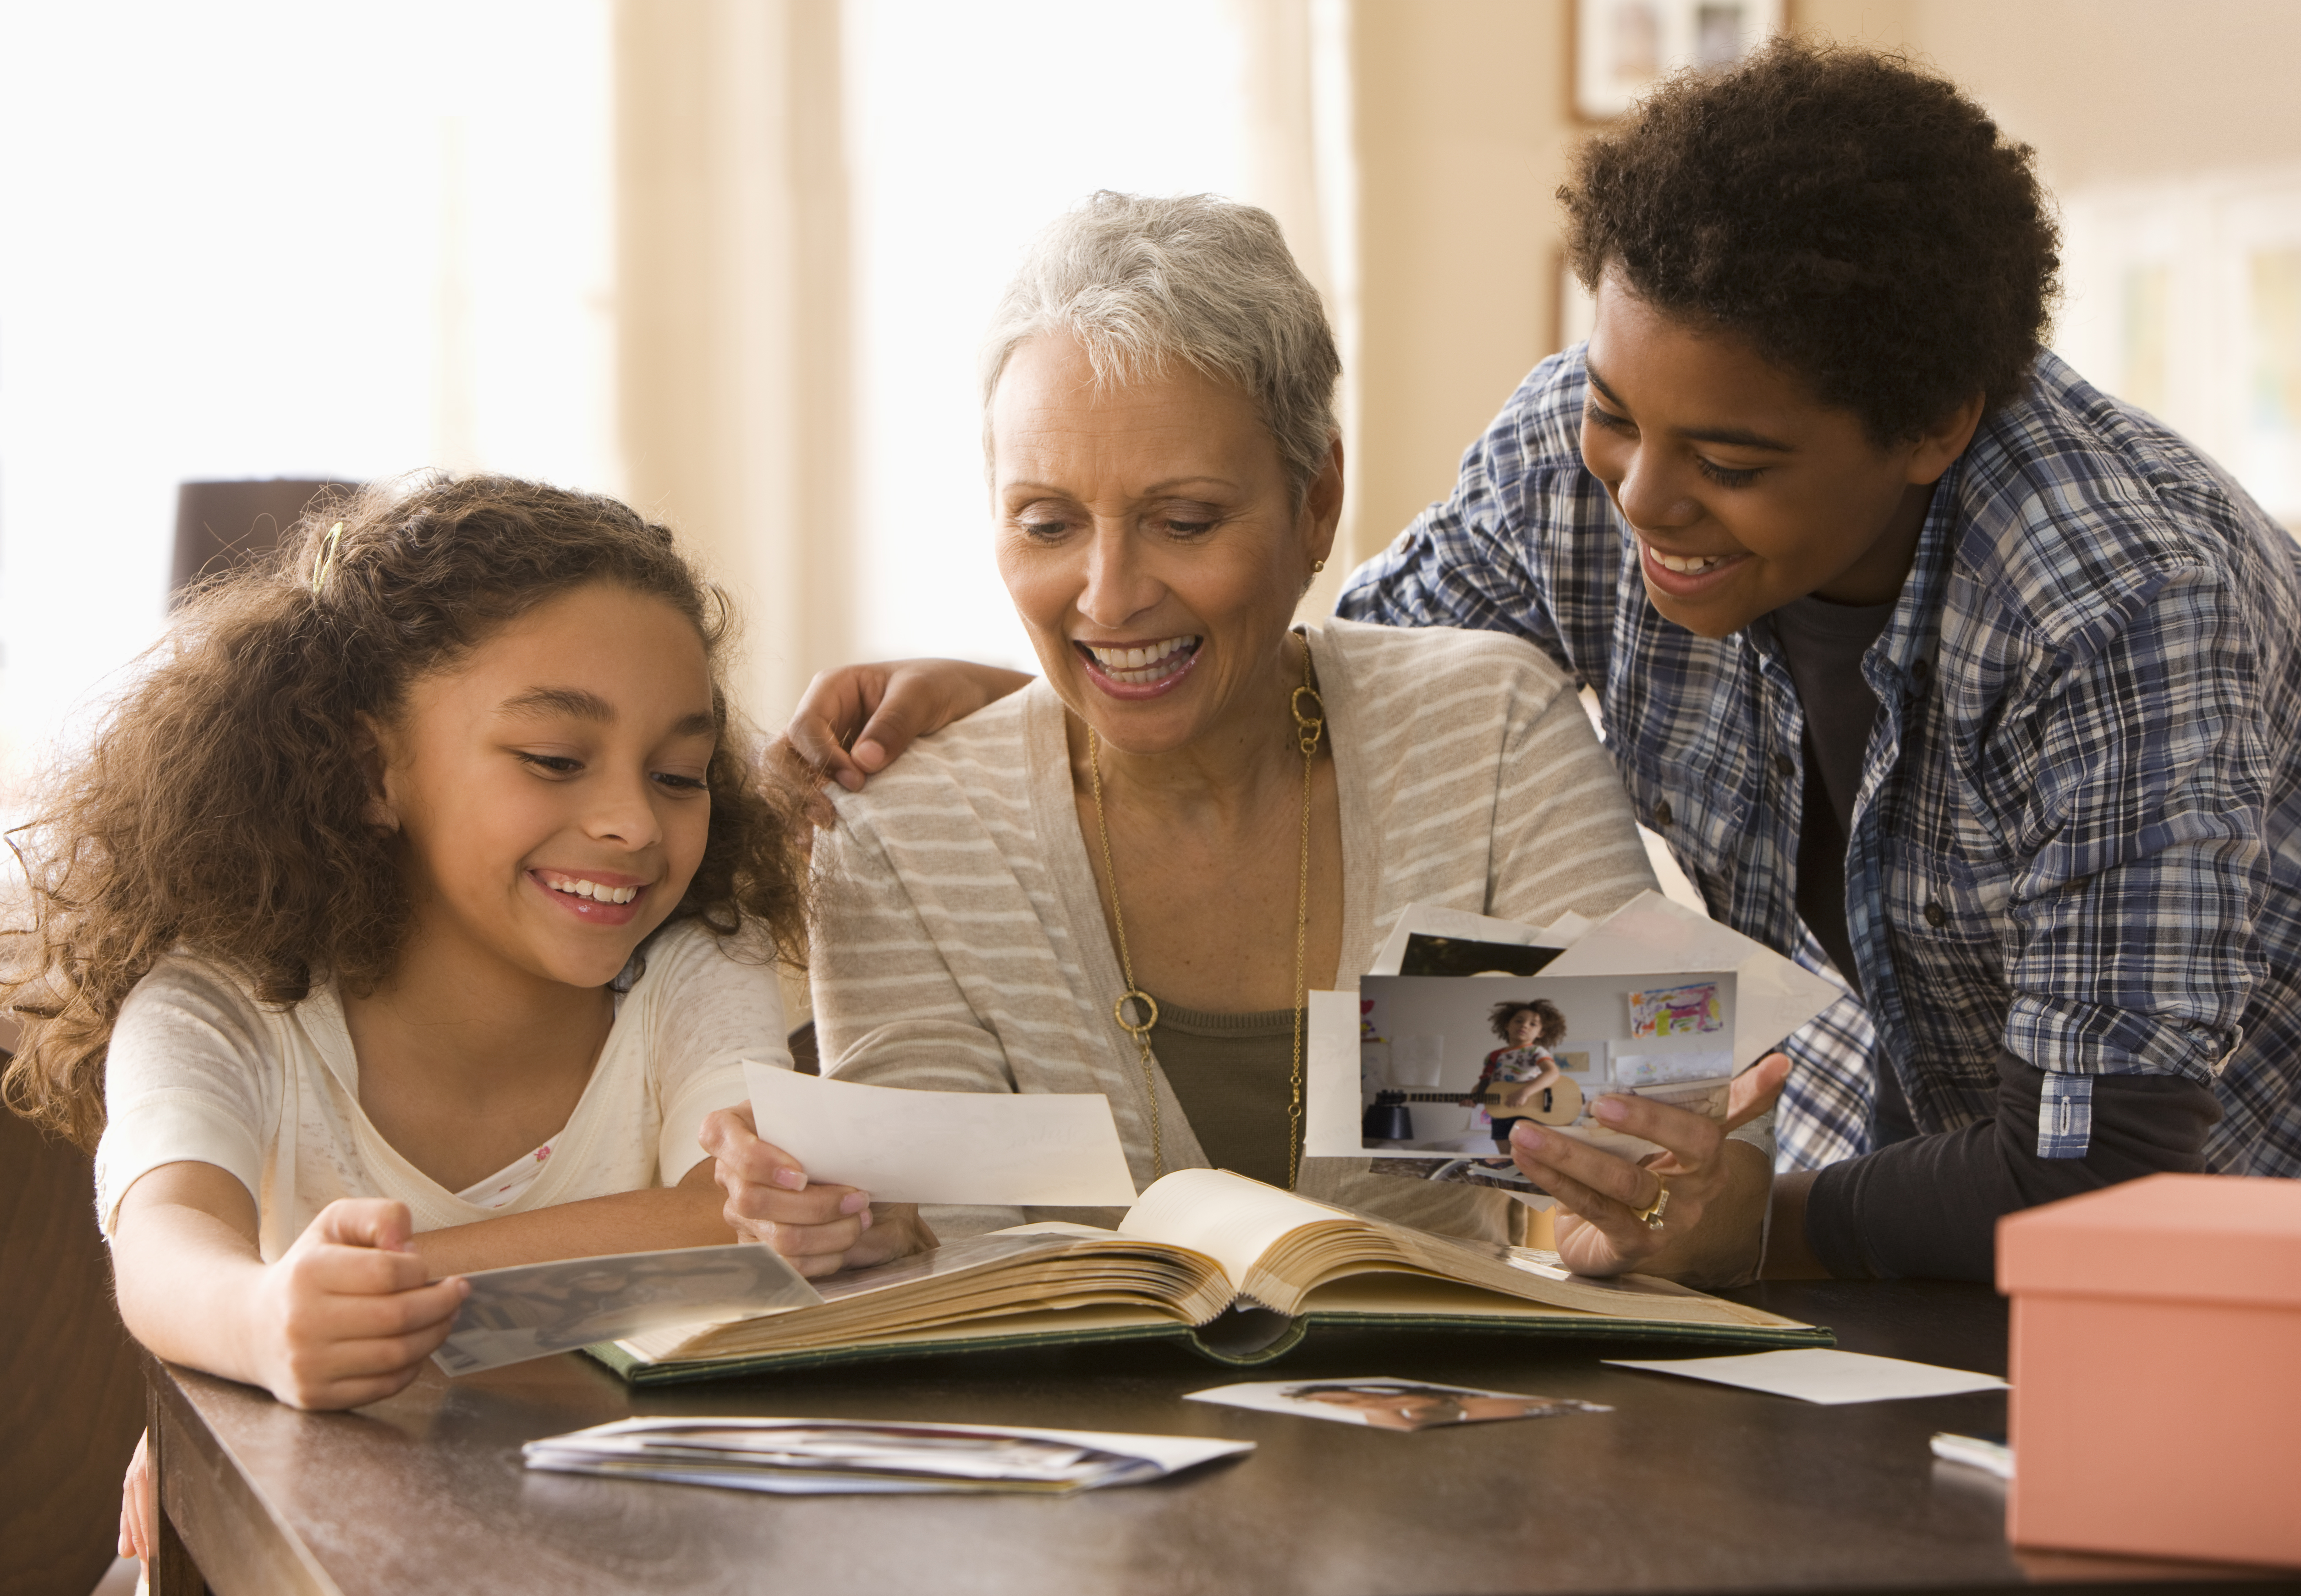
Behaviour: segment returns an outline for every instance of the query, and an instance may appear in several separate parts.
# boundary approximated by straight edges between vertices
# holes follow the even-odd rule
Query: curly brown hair
[[[1489,1023],[1493,1034],[1505,1042],[1509,1041],[1511,1021],[1521,1012],[1535,1015],[1537,1024],[1536,1045],[1546,1047],[1565,1038],[1569,1031],[1565,1016],[1556,1005],[1546,999],[1507,1000],[1493,1005]]]
[[[2058,231],[2029,146],[2008,141],[1979,104],[1905,58],[1780,36],[1725,73],[1683,72],[1654,90],[1621,130],[1592,137],[1581,148],[1575,179],[1557,191],[1567,213],[1569,256],[1578,279],[1594,292],[1606,270],[1617,267],[1640,297],[1676,318],[1741,336],[1768,362],[1807,380],[1822,403],[1853,413],[1880,447],[1915,437],[1979,392],[1992,412],[2024,393],[2059,290]]]
[[[802,791],[736,740],[718,665],[734,623],[724,597],[680,556],[671,532],[615,500],[498,476],[434,477],[333,495],[315,505],[272,556],[197,588],[78,763],[59,773],[33,820],[9,835],[30,885],[31,924],[11,927],[0,995],[21,1024],[22,1041],[0,1085],[9,1107],[90,1149],[103,1129],[103,1060],[123,1000],[159,958],[181,948],[223,965],[266,1004],[296,1004],[324,975],[356,991],[372,990],[392,971],[411,921],[397,835],[365,818],[372,790],[356,731],[361,716],[390,724],[416,680],[461,660],[498,627],[577,587],[605,581],[667,603],[696,625],[710,659],[719,742],[706,773],[712,813],[702,861],[670,920],[696,919],[724,938],[751,928],[785,960],[801,960],[807,896]]]

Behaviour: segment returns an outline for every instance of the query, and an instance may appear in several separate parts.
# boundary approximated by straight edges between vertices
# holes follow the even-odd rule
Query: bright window
[[[992,563],[976,362],[983,331],[1025,243],[1041,227],[1099,188],[1145,193],[1239,193],[1245,171],[1242,41],[1226,0],[847,0],[849,121],[858,271],[858,656],[867,659],[942,653],[1037,668]]]
[[[7,5],[0,14],[0,753],[21,761],[162,628],[177,484],[183,480],[285,476],[385,477],[431,464],[509,471],[584,487],[614,489],[611,89],[607,0],[411,0],[389,7],[243,1],[234,4]]]

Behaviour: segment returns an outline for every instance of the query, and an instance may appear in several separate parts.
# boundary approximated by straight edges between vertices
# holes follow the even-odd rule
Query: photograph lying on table
[[[529,1469],[786,1494],[975,1493],[1001,1492],[1052,1494],[1143,1483],[1253,1450],[1253,1443],[1204,1438],[940,1424],[926,1425],[816,1418],[684,1418],[640,1417],[524,1443],[523,1454]]]
[[[1723,1121],[1732,1074],[1736,975],[1721,971],[1674,974],[1501,977],[1367,976],[1360,986],[1361,1150],[1374,1157],[1377,1173],[1531,1191],[1511,1160],[1510,1133],[1521,1118],[1632,1157],[1653,1150],[1653,1144],[1606,1126],[1593,1116],[1597,1098],[1609,1093],[1652,1099]]]
[[[1613,1411],[1609,1406],[1577,1400],[1507,1392],[1378,1376],[1242,1383],[1187,1393],[1185,1400],[1403,1432],[1454,1425]]]

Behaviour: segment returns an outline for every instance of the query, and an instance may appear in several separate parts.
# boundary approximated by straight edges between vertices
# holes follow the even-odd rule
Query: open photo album
[[[1121,1341],[1172,1340],[1217,1362],[1247,1366],[1275,1359],[1323,1325],[1449,1329],[1761,1347],[1831,1344],[1828,1332],[1669,1283],[1636,1275],[1601,1280],[1570,1274],[1549,1254],[1433,1234],[1299,1197],[1224,1170],[1175,1171],[1150,1186],[1117,1231],[1054,1222],[1027,1225],[953,1241],[922,1255],[816,1282],[821,1304],[648,1331],[588,1349],[633,1383],[651,1384],[812,1365],[951,1351]]]

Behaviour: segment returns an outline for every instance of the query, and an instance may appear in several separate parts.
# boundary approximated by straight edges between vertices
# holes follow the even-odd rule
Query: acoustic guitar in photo
[[[1529,1118],[1544,1124],[1570,1125],[1580,1116],[1585,1103],[1582,1090],[1571,1078],[1562,1077],[1517,1104],[1504,1102],[1508,1090],[1470,1094],[1442,1091],[1411,1092],[1400,1090],[1380,1090],[1367,1112],[1368,1135],[1388,1140],[1410,1140],[1410,1131],[1396,1134],[1374,1130],[1378,1116],[1385,1116],[1385,1124],[1405,1118],[1409,1104],[1442,1104],[1483,1107],[1496,1121]]]

